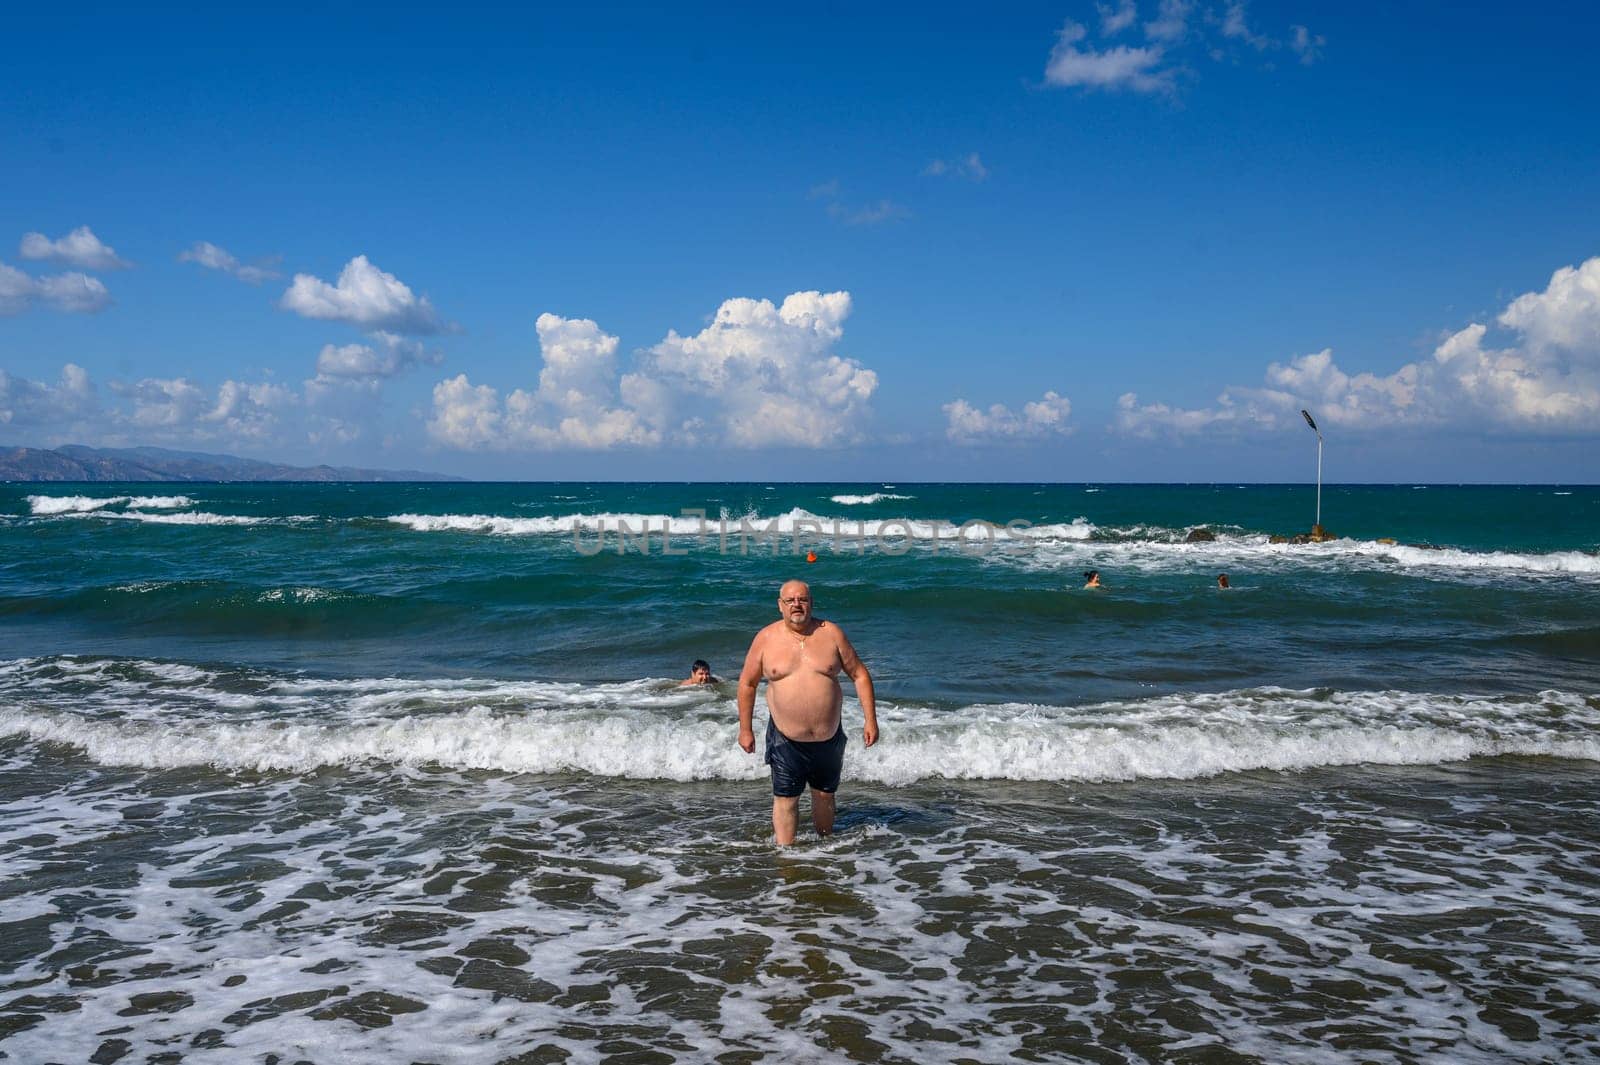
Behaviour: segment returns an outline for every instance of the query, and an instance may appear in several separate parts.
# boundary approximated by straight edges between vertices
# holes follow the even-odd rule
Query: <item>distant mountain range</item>
[[[328,466],[295,467],[224,455],[173,451],[159,448],[96,449],[77,444],[50,449],[20,447],[0,448],[0,481],[48,482],[61,481],[118,482],[279,481],[344,482],[461,481],[465,478],[415,471],[390,471]]]

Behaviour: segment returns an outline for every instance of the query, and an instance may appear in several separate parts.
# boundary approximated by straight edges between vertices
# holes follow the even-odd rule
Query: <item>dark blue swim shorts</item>
[[[769,718],[766,736],[765,762],[771,766],[773,794],[778,797],[798,797],[808,785],[815,791],[827,793],[835,793],[839,784],[847,738],[842,723],[837,733],[830,740],[809,742],[791,740],[775,727]]]

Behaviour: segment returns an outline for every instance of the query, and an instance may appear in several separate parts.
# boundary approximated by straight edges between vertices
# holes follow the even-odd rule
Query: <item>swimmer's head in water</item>
[[[711,679],[711,670],[709,664],[704,660],[695,660],[692,665],[690,678],[697,683],[709,683]]]
[[[1220,589],[1226,589],[1230,587],[1230,583],[1227,574],[1224,573],[1217,576],[1217,584]]]
[[[1084,571],[1085,587],[1098,587],[1100,583],[1100,574],[1098,570]]]

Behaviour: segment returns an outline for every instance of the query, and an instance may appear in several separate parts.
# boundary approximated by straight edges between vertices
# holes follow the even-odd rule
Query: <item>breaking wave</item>
[[[380,765],[686,781],[759,778],[762,764],[736,747],[730,692],[684,690],[657,679],[594,685],[534,681],[242,678],[161,663],[22,659],[1,670],[0,736],[71,746],[98,763],[153,768],[208,766],[234,771],[307,772],[330,766]],[[882,742],[864,751],[854,724],[849,773],[855,779],[900,786],[927,779],[1089,782],[1200,778],[1251,770],[1287,771],[1357,764],[1420,765],[1508,755],[1600,760],[1600,697],[1549,690],[1533,696],[1481,697],[1395,691],[1359,692],[1257,688],[1066,707],[1010,703],[953,707],[881,704]],[[852,705],[846,722],[860,721]]]
[[[568,535],[580,532],[611,536],[670,535],[718,541],[722,536],[809,536],[823,541],[831,537],[941,541],[994,539],[1013,542],[1054,539],[1087,540],[1095,534],[1095,526],[1082,517],[1068,523],[1006,525],[978,521],[966,524],[936,519],[902,517],[859,519],[818,515],[802,508],[771,516],[722,514],[713,516],[624,513],[584,513],[539,517],[513,517],[479,514],[397,514],[385,520],[421,532],[463,532],[507,536]]]
[[[75,513],[88,513],[124,505],[131,509],[176,509],[192,506],[196,502],[190,497],[181,495],[171,496],[115,496],[105,497],[30,495],[27,499],[33,515],[40,516]]]
[[[870,505],[886,500],[909,500],[915,497],[906,495],[884,492],[862,495],[835,495],[830,497],[831,502],[841,505]]]

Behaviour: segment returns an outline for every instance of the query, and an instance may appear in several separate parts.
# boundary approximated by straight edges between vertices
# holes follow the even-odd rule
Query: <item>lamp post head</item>
[[[1319,432],[1318,427],[1307,409],[1302,409],[1301,414],[1310,428],[1315,432]]]

